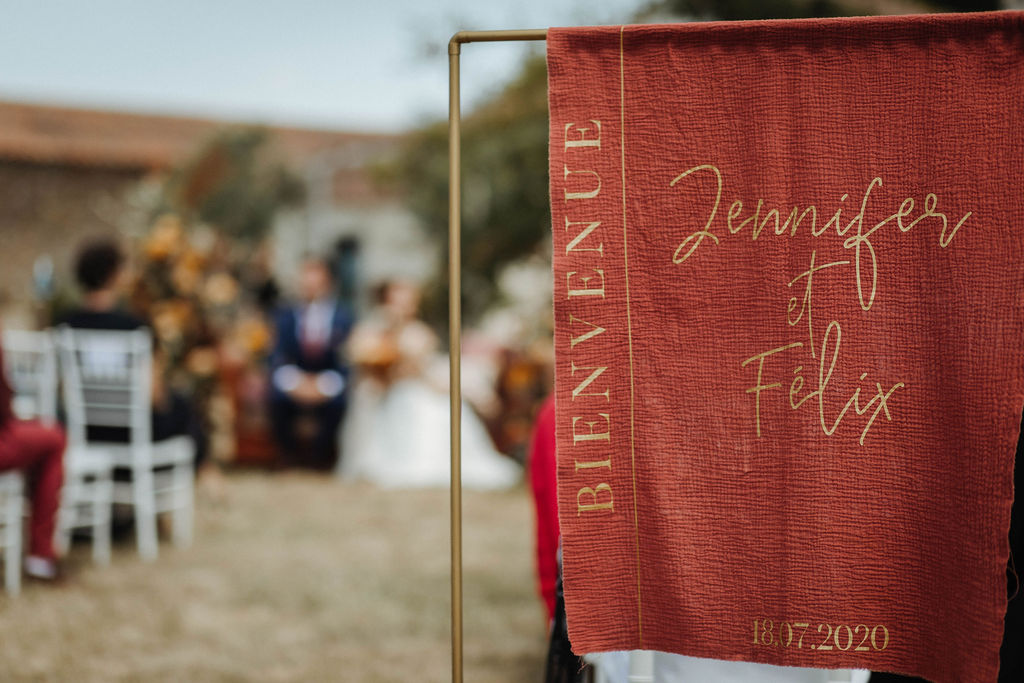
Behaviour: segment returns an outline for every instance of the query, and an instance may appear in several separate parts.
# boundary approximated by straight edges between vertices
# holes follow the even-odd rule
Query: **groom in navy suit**
[[[301,464],[320,469],[331,469],[337,462],[338,429],[345,411],[347,399],[348,369],[342,357],[342,347],[352,327],[352,317],[334,298],[332,273],[324,261],[309,258],[302,265],[299,284],[301,303],[282,309],[276,317],[276,341],[270,358],[271,372],[270,413],[281,465]]]

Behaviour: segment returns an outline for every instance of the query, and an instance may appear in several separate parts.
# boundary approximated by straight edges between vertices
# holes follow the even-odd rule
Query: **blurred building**
[[[0,270],[0,308],[4,317],[24,326],[33,324],[33,304],[67,274],[74,247],[86,236],[139,233],[149,221],[147,193],[158,192],[160,176],[195,153],[199,146],[230,122],[158,115],[89,110],[0,101],[0,234],[4,265]],[[272,143],[307,186],[305,206],[280,216],[274,230],[274,269],[280,281],[287,283],[305,252],[317,252],[333,260],[350,297],[357,300],[361,291],[381,278],[402,275],[421,280],[435,265],[438,253],[396,196],[380,190],[372,181],[372,167],[399,151],[399,136],[269,126]]]

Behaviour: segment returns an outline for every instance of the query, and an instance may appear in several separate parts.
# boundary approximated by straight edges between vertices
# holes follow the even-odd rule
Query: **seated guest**
[[[338,460],[337,448],[338,430],[345,410],[348,369],[342,359],[341,350],[352,326],[352,317],[333,297],[333,279],[327,263],[310,257],[302,265],[299,284],[300,304],[280,310],[276,318],[276,340],[270,359],[271,373],[270,412],[281,465],[304,464],[318,469],[331,470]],[[307,425],[306,439],[300,438],[302,424]]]
[[[134,330],[148,325],[143,319],[124,310],[120,306],[126,278],[125,258],[117,242],[108,238],[85,243],[78,252],[74,267],[75,278],[82,291],[81,306],[65,313],[57,322],[81,329],[114,330]]]
[[[568,633],[561,577],[560,538],[557,504],[555,433],[555,408],[553,394],[543,403],[535,419],[528,457],[529,480],[535,509],[535,533],[536,567],[540,597],[545,604],[549,627],[549,646],[545,669],[545,683],[575,683],[594,679],[593,672],[586,669],[584,660],[573,653]]]
[[[24,562],[25,573],[30,577],[41,580],[54,580],[57,576],[57,558],[54,546],[54,539],[63,475],[63,455],[66,443],[64,434],[59,427],[47,426],[35,421],[23,421],[15,417],[12,408],[12,391],[4,373],[0,370],[0,472],[18,470],[24,473],[31,505],[29,552]],[[0,369],[4,366],[0,353]]]
[[[117,242],[108,238],[85,243],[78,253],[74,268],[76,279],[82,291],[81,305],[60,317],[56,322],[78,329],[124,331],[137,329],[148,326],[145,320],[122,309],[120,305],[126,279],[125,258]],[[159,441],[175,436],[186,435],[192,437],[196,449],[195,464],[198,472],[205,462],[209,443],[202,422],[191,402],[184,396],[168,388],[164,381],[165,370],[161,352],[157,348],[154,353],[152,391],[152,433],[154,440]],[[87,437],[91,440],[104,441],[127,441],[128,435],[126,429],[90,426]]]

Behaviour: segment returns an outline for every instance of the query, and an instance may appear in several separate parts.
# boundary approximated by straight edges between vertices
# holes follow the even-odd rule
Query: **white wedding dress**
[[[404,378],[384,390],[372,382],[359,382],[354,389],[344,429],[339,473],[343,478],[365,480],[385,488],[444,487],[450,483],[449,395],[435,389],[421,378]],[[464,404],[462,411],[462,483],[469,489],[492,489],[509,487],[520,481],[522,470],[517,463],[496,451],[488,433],[472,408]]]
[[[789,667],[743,662],[705,659],[658,652],[654,652],[654,680],[660,683],[864,683],[869,682],[870,672],[861,670],[831,670]],[[585,656],[586,660],[595,666],[597,674],[595,683],[627,683],[629,675],[629,653],[620,651]]]

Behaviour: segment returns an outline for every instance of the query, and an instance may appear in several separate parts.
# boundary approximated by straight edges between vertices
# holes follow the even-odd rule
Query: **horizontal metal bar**
[[[453,35],[452,41],[459,43],[482,42],[519,41],[527,41],[546,40],[548,29],[527,29],[525,30],[498,30],[476,31],[459,31]]]
[[[454,34],[449,43],[449,54],[459,54],[461,44],[476,42],[503,42],[526,41],[541,41],[547,39],[547,29],[528,29],[526,30],[499,30],[477,31],[460,31]]]

